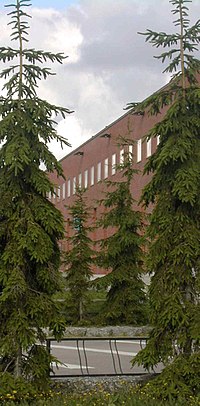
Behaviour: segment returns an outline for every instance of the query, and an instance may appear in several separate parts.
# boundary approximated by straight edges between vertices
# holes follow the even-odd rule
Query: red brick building
[[[166,109],[164,109],[158,116],[149,116],[148,113],[140,114],[136,114],[131,110],[107,126],[83,144],[62,159],[61,162],[66,180],[60,177],[58,178],[55,173],[49,175],[55,186],[55,192],[53,196],[49,196],[49,199],[60,209],[64,216],[66,223],[66,231],[69,235],[71,231],[68,224],[69,213],[66,207],[72,205],[74,200],[76,187],[78,185],[87,189],[86,194],[88,201],[88,205],[93,207],[91,216],[93,220],[99,218],[101,207],[100,209],[96,201],[103,198],[102,192],[106,190],[103,179],[118,180],[120,176],[120,172],[116,173],[115,165],[122,162],[124,152],[131,152],[133,156],[133,166],[140,171],[135,176],[131,186],[133,197],[137,203],[140,198],[143,187],[147,184],[150,179],[150,175],[143,175],[144,166],[147,160],[156,149],[159,142],[159,135],[155,138],[148,141],[143,139],[147,133],[156,123],[162,119]],[[94,231],[92,237],[94,241],[107,237],[107,230],[98,229]],[[123,146],[119,147],[119,136],[130,140],[130,145]],[[62,242],[62,249],[67,250],[67,242]],[[200,83],[200,74],[198,74],[197,79]],[[142,210],[141,206],[138,210]]]
[[[158,117],[139,114],[134,114],[133,111],[129,111],[118,119],[107,126],[83,144],[66,156],[60,160],[62,165],[66,180],[53,173],[49,175],[55,186],[55,191],[54,195],[50,195],[49,199],[60,209],[64,216],[66,223],[66,231],[69,235],[71,231],[68,224],[69,213],[66,207],[72,205],[75,197],[76,186],[78,185],[87,189],[86,194],[88,205],[93,207],[93,220],[99,217],[101,209],[98,207],[97,200],[102,198],[102,193],[105,188],[103,181],[104,179],[117,180],[120,176],[120,172],[116,172],[116,164],[122,162],[124,152],[131,152],[133,156],[133,164],[139,171],[132,183],[132,188],[133,198],[138,202],[143,188],[150,178],[147,174],[143,176],[143,170],[145,163],[148,158],[155,150],[159,141],[159,135],[155,138],[148,141],[142,139],[148,131],[158,121]],[[106,230],[99,229],[94,231],[92,237],[95,241],[106,237],[107,233]],[[119,147],[119,136],[131,140],[129,145]],[[63,250],[68,250],[67,242],[63,241],[62,246]]]

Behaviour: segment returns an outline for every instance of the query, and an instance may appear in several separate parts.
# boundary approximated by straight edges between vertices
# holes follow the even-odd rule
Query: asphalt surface
[[[110,340],[92,340],[64,341],[59,342],[53,341],[51,343],[51,352],[62,364],[57,366],[53,364],[53,371],[55,375],[73,376],[80,375],[88,375],[131,374],[135,373],[136,374],[147,372],[141,367],[136,366],[132,367],[131,361],[141,348],[145,348],[145,341],[118,340],[116,341],[112,339]]]

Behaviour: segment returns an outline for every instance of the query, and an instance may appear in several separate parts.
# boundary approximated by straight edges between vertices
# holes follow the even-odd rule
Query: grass
[[[80,384],[80,382],[74,383],[71,387],[70,383],[56,383],[52,384],[51,389],[47,392],[41,392],[35,395],[30,398],[27,393],[25,398],[17,401],[17,395],[16,391],[8,394],[0,400],[0,405],[14,406],[17,404],[20,406],[65,406],[124,406],[179,406],[200,406],[200,397],[198,398],[190,397],[190,399],[182,399],[171,402],[166,402],[151,398],[150,394],[145,394],[141,386],[123,380],[119,381],[117,389],[109,390],[103,382],[95,383],[91,389],[86,388],[84,389]]]

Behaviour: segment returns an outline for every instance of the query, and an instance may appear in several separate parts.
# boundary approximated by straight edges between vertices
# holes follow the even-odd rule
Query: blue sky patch
[[[41,8],[52,8],[52,7],[56,9],[62,9],[66,8],[71,5],[76,4],[80,1],[77,0],[32,0],[31,2],[33,7],[34,6]]]

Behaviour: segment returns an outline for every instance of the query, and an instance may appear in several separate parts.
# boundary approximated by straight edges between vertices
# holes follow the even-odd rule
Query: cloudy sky
[[[50,147],[58,158],[62,157],[123,114],[125,105],[132,101],[140,101],[163,85],[169,80],[169,76],[162,74],[163,65],[152,56],[160,52],[145,41],[144,37],[137,34],[138,31],[143,32],[148,28],[157,31],[174,32],[173,17],[169,0],[32,0],[32,7],[27,10],[32,16],[30,23],[29,47],[57,52],[63,52],[68,56],[63,65],[55,65],[50,68],[58,74],[45,81],[40,83],[39,96],[55,104],[61,105],[75,111],[74,113],[58,123],[58,132],[67,138],[73,148],[66,147],[62,151],[57,144],[52,143]],[[9,40],[10,28],[6,26],[8,21],[6,14],[9,10],[4,8],[4,5],[15,1],[0,0],[0,24],[1,28],[0,45],[10,45]],[[200,0],[193,0],[189,6],[191,23],[195,22],[200,16]]]

